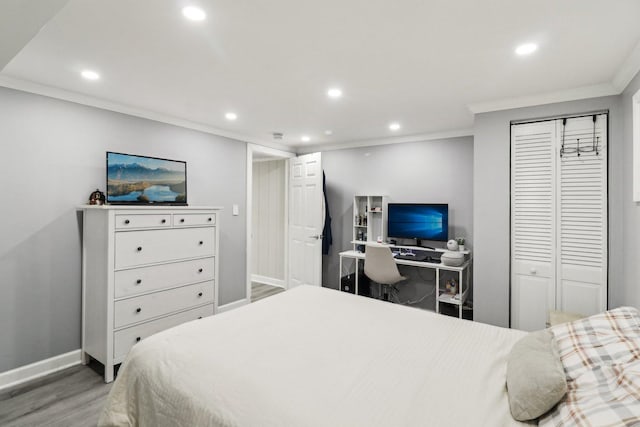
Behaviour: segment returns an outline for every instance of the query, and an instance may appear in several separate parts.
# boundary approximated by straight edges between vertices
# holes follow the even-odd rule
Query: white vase
[[[465,249],[465,245],[459,245],[459,251],[464,251]]]

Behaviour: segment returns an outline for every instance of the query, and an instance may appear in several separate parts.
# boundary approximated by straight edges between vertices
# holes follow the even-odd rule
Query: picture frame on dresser
[[[153,334],[180,324],[216,314],[218,302],[218,266],[220,207],[174,206],[161,207],[112,205],[98,206],[81,206],[83,214],[82,275],[82,361],[86,365],[92,358],[104,365],[104,380],[108,383],[113,381],[115,367],[125,359],[128,352],[136,343]]]

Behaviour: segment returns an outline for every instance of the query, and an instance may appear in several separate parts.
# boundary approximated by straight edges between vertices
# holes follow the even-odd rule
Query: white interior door
[[[549,309],[578,313],[586,316],[604,311],[607,306],[607,114],[600,115],[551,120],[537,123],[513,125],[511,147],[511,272],[511,326],[518,329],[533,330],[544,328]]]
[[[559,234],[557,277],[557,306],[559,310],[577,313],[587,316],[607,310],[607,120],[607,116],[602,114],[595,117],[591,116],[569,119],[564,127],[561,120],[557,121],[559,145],[564,137],[565,154],[558,161],[558,214]],[[578,145],[581,151],[578,156]]]
[[[556,129],[553,121],[516,125],[511,128],[511,281],[511,327],[530,331],[545,328],[548,310],[554,310],[556,305],[555,278],[556,253],[555,204],[555,151]]]
[[[322,278],[322,235],[324,223],[323,218],[324,214],[321,153],[313,153],[288,160],[290,167],[289,194],[289,287],[293,287],[303,284],[321,286]]]

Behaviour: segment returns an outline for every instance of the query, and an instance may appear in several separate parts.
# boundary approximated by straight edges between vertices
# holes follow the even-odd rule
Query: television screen
[[[388,236],[392,238],[403,238],[423,240],[442,241],[448,241],[448,204],[400,204],[390,203],[388,206]]]
[[[106,202],[113,204],[156,204],[187,205],[186,173],[186,162],[119,153],[107,152],[107,185]]]

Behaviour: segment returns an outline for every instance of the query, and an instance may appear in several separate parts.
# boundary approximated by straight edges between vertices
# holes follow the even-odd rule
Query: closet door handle
[[[531,269],[530,267],[530,274],[535,275],[537,272],[536,268],[532,267]]]

